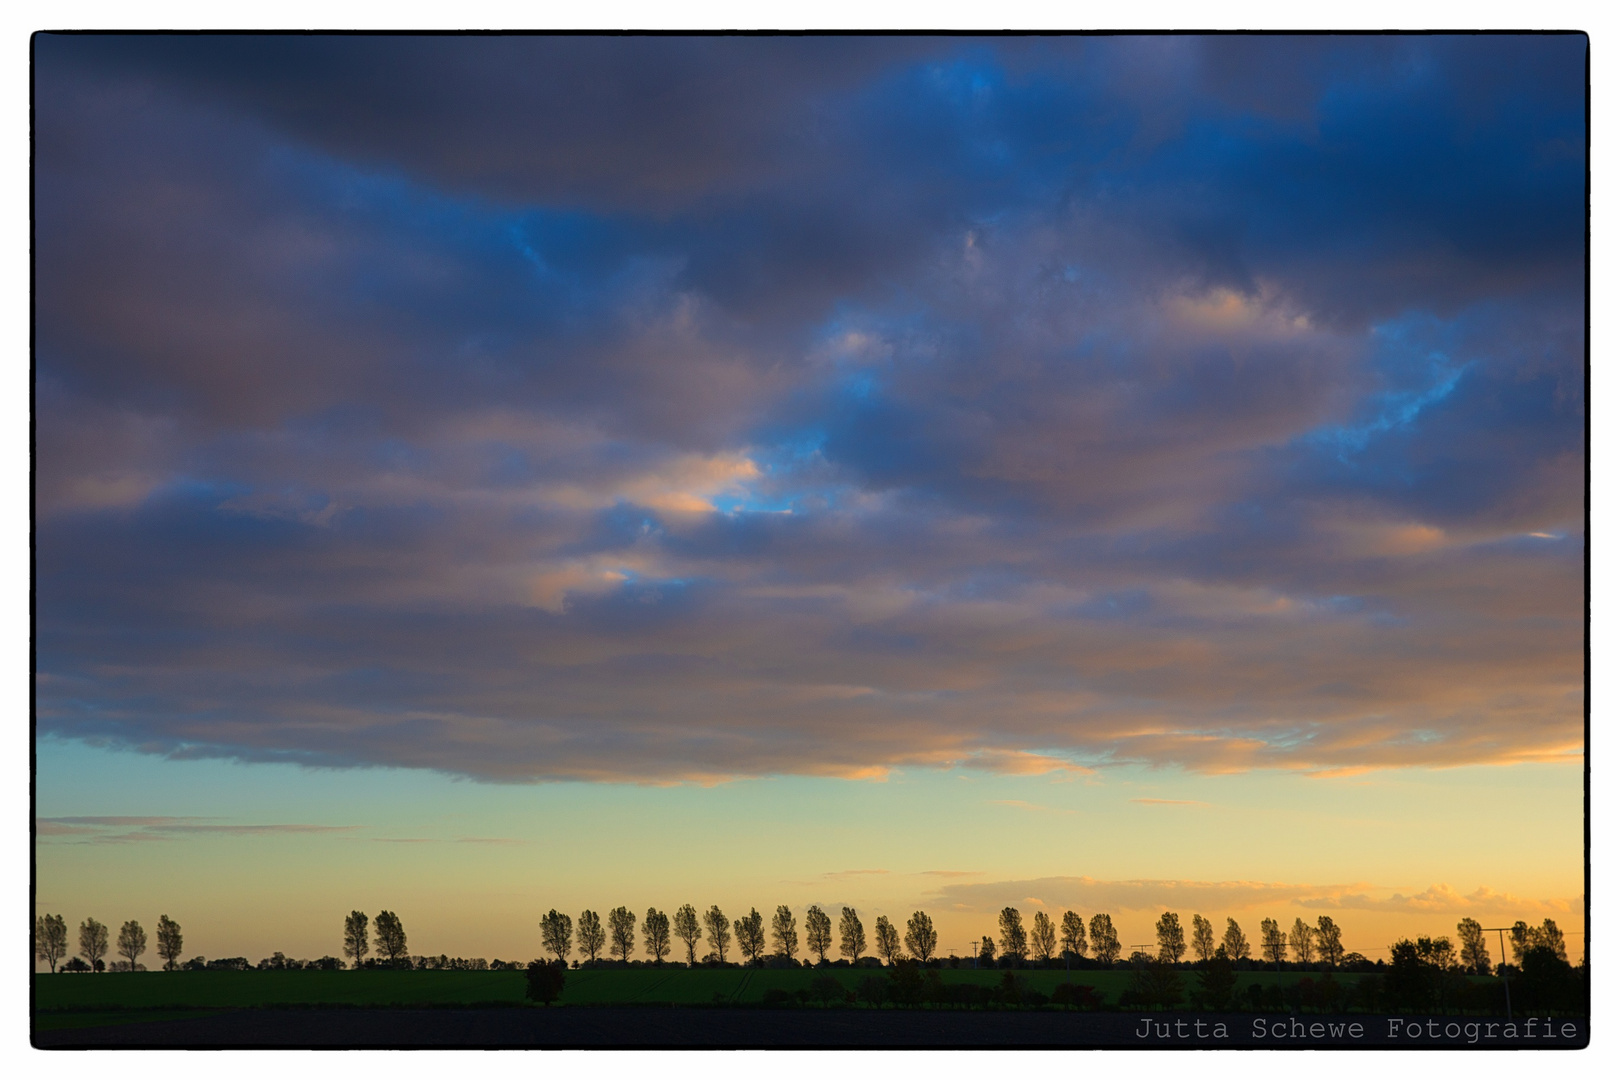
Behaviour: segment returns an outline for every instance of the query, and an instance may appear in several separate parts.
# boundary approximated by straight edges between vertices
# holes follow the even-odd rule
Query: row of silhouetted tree
[[[78,955],[68,960],[69,942],[67,923],[61,915],[46,914],[36,917],[34,929],[35,958],[48,964],[53,974],[61,963],[63,971],[103,971],[106,967],[104,960],[109,946],[109,928],[92,917],[87,919],[78,928]],[[148,936],[138,920],[123,923],[116,940],[117,953],[126,959],[114,964],[114,968],[132,971],[143,970],[138,958],[148,950]],[[157,925],[157,950],[166,970],[175,970],[182,950],[183,940],[180,926],[166,915],[160,915]]]
[[[768,924],[757,908],[733,921],[715,904],[701,914],[689,903],[678,908],[673,917],[649,907],[640,923],[641,944],[648,956],[661,963],[681,946],[688,964],[698,964],[700,943],[710,948],[703,960],[725,963],[733,943],[746,961],[760,961],[767,952],[792,961],[801,949],[800,923],[788,905],[778,905]],[[578,922],[552,908],[540,922],[542,947],[564,964],[576,947],[586,962],[606,957],[629,961],[637,946],[637,917],[623,906],[608,911],[606,922],[592,909],[581,912]],[[804,913],[802,945],[805,952],[824,962],[832,951],[851,961],[858,961],[869,949],[866,928],[854,908],[842,907],[836,927],[830,914],[814,904]],[[885,915],[875,919],[871,949],[886,962],[892,963],[907,955],[925,962],[937,953],[938,935],[928,914],[918,910],[906,921],[904,936]]]
[[[671,916],[650,907],[639,921],[639,945],[655,963],[682,952],[687,963],[726,962],[733,944],[747,963],[772,955],[792,962],[801,950],[824,963],[831,952],[856,963],[870,951],[889,965],[907,957],[927,964],[938,953],[938,936],[930,915],[918,909],[906,921],[903,934],[884,914],[875,918],[870,945],[865,925],[854,908],[842,907],[836,924],[818,904],[808,908],[801,923],[787,904],[778,906],[768,922],[756,908],[733,921],[715,904],[704,913],[685,903]],[[1313,926],[1298,917],[1286,931],[1274,918],[1261,920],[1257,956],[1237,921],[1229,916],[1218,940],[1211,920],[1194,913],[1188,934],[1176,912],[1165,911],[1156,922],[1157,953],[1133,952],[1132,958],[1167,963],[1216,960],[1357,966],[1367,959],[1344,949],[1341,929],[1329,915],[1319,916]],[[998,937],[983,936],[976,956],[983,962],[1093,958],[1106,966],[1119,959],[1123,948],[1108,913],[1098,913],[1088,920],[1069,910],[1055,920],[1039,910],[1027,926],[1019,909],[1007,906],[998,915]],[[622,905],[601,916],[587,908],[576,920],[553,909],[540,920],[542,948],[564,964],[575,950],[587,963],[608,957],[628,962],[638,946],[638,918]],[[62,916],[46,914],[34,921],[35,956],[55,971],[105,971],[110,929],[92,917],[78,927],[78,955],[69,960],[69,928]],[[398,914],[384,909],[373,918],[354,910],[343,921],[343,954],[357,967],[410,965],[405,928]],[[1493,970],[1489,945],[1480,922],[1466,917],[1457,924],[1458,939],[1420,937],[1391,947],[1433,969],[1485,974]],[[1536,927],[1520,920],[1503,933],[1518,966],[1533,949],[1568,964],[1564,935],[1552,918]],[[147,933],[138,921],[129,920],[118,930],[116,970],[143,971],[138,959],[147,951]],[[161,914],[156,927],[157,951],[165,970],[178,970],[184,940],[178,923]],[[200,958],[185,967],[203,967]],[[299,966],[332,967],[325,962]]]

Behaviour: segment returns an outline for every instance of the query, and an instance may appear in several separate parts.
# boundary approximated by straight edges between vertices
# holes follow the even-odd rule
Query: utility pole
[[[1512,927],[1501,927],[1497,928],[1481,928],[1486,932],[1494,931],[1499,933],[1499,946],[1502,952],[1502,968],[1507,968],[1507,956],[1505,944],[1505,932],[1511,931]],[[1511,978],[1504,973],[1501,977],[1503,982],[1505,994],[1508,1020],[1512,1021],[1511,990]]]

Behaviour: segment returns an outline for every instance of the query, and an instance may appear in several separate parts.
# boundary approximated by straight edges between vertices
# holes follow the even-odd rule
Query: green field
[[[192,1009],[290,1006],[512,1006],[525,1004],[525,980],[522,972],[402,971],[370,970],[354,972],[234,971],[34,976],[35,1008],[39,1012],[135,1009]],[[885,971],[846,968],[789,970],[752,968],[698,969],[641,967],[569,971],[560,1005],[637,1004],[759,1004],[769,990],[805,991],[819,974],[830,974],[851,991],[867,976],[885,977]],[[1020,971],[1017,976],[1029,987],[1047,993],[1067,979],[1095,987],[1102,999],[1112,1003],[1130,979],[1129,972]],[[941,970],[944,983],[998,984],[1001,971]]]
[[[81,975],[35,975],[34,1023],[40,1029],[171,1018],[180,1010],[292,1007],[526,1007],[523,972],[411,971],[366,970],[362,971],[223,971]],[[631,1005],[759,1005],[773,989],[793,996],[822,975],[832,975],[846,991],[855,990],[864,978],[886,979],[887,971],[864,968],[779,969],[765,968],[686,968],[640,966],[569,971],[560,1006]],[[1091,986],[1105,1006],[1115,1005],[1133,977],[1129,970],[1098,971],[1022,970],[1016,974],[1026,988],[1049,996],[1064,981]],[[938,973],[945,984],[998,985],[1005,973],[998,970],[942,969]],[[1303,977],[1302,973],[1238,972],[1238,988],[1241,993],[1251,984],[1291,986]],[[1183,971],[1183,986],[1189,993],[1197,987],[1196,975]],[[796,1002],[797,1007],[820,1007],[812,1002]],[[1360,977],[1348,974],[1342,981],[1352,983]]]

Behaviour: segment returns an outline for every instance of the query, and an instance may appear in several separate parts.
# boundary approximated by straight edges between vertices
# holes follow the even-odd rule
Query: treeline
[[[640,919],[624,905],[608,911],[605,919],[588,908],[576,920],[552,908],[540,921],[541,946],[562,966],[578,950],[575,966],[611,960],[629,964],[639,948],[650,961],[661,964],[683,953],[686,965],[727,965],[734,945],[743,963],[776,965],[938,963],[938,934],[928,913],[915,910],[900,929],[885,915],[876,916],[869,943],[866,925],[855,908],[841,907],[837,921],[817,904],[806,909],[802,924],[788,905],[778,905],[768,922],[756,908],[733,921],[715,904],[704,913],[685,903],[671,916],[650,907]],[[1326,914],[1309,924],[1299,917],[1286,929],[1275,919],[1262,919],[1256,950],[1236,920],[1228,916],[1219,939],[1212,920],[1192,914],[1189,935],[1177,912],[1166,911],[1155,921],[1156,951],[1134,950],[1128,959],[1133,966],[1227,963],[1245,971],[1258,964],[1370,972],[1385,967],[1343,947],[1341,928]],[[481,970],[517,969],[518,963],[409,955],[404,922],[392,910],[379,911],[374,920],[356,909],[342,923],[342,959],[296,960],[278,953],[251,966],[245,958],[181,960],[184,939],[179,923],[162,914],[156,926],[157,952],[165,970],[340,970],[344,969]],[[1054,919],[1038,911],[1027,926],[1021,911],[1009,905],[998,914],[996,937],[984,934],[976,951],[966,958],[951,957],[952,965],[1018,967],[1025,964],[1110,967],[1120,961],[1122,946],[1109,914],[1097,913],[1088,920],[1071,910]],[[1448,937],[1403,939],[1391,946],[1391,960],[1459,974],[1514,974],[1533,953],[1569,966],[1563,933],[1550,918],[1537,927],[1518,920],[1506,935],[1514,961],[1494,968],[1484,929],[1472,918],[1460,920],[1456,945]],[[53,971],[104,971],[109,929],[91,917],[78,926],[78,955],[62,964],[68,952],[68,927],[61,915],[42,915],[34,923],[35,955]],[[131,919],[120,928],[113,971],[141,971],[148,940],[141,923]]]

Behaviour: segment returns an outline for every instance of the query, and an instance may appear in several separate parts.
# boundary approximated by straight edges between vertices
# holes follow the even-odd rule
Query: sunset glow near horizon
[[[997,910],[1110,912],[1128,952],[1166,909],[1241,924],[1332,915],[1351,949],[1378,959],[1395,937],[1555,918],[1581,958],[1583,917],[1586,38],[1524,37],[915,38],[41,37],[35,38],[37,913],[182,924],[189,956],[337,955],[348,910],[399,912],[415,953],[531,959],[546,909],[855,907],[868,919],[932,913],[946,954],[994,933]]]

